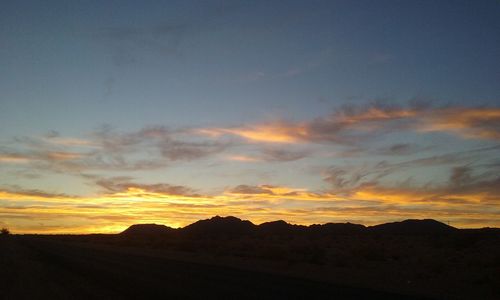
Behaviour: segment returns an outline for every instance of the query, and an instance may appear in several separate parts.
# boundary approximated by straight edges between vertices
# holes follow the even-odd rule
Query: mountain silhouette
[[[369,227],[368,228],[369,231],[378,233],[387,234],[410,235],[425,235],[442,234],[446,234],[454,231],[458,229],[453,227],[432,219],[425,219],[421,220],[415,219],[410,219],[400,222],[395,222],[382,224]]]
[[[176,230],[172,228],[164,225],[154,224],[136,224],[131,226],[125,230],[121,233],[122,235],[133,236],[143,236],[162,235],[171,233],[175,231]]]
[[[341,235],[378,234],[409,235],[439,235],[451,233],[459,230],[453,227],[432,219],[411,219],[399,222],[386,223],[367,227],[363,225],[350,223],[337,223],[315,224],[308,226],[291,224],[282,220],[267,222],[257,225],[247,220],[244,220],[231,216],[224,217],[216,216],[209,219],[200,220],[185,227],[177,229],[170,228],[164,225],[152,224],[136,224],[123,231],[121,235],[134,236],[150,236],[170,234],[175,233],[180,236],[189,237],[223,236],[227,237],[236,236],[248,236],[252,235],[269,236],[311,235],[318,236]]]
[[[302,229],[307,227],[303,226],[293,225],[281,220],[277,220],[279,221],[266,222],[259,225],[258,224],[258,229],[259,233],[266,235],[287,235],[291,234],[296,233]]]
[[[202,236],[227,235],[244,235],[251,234],[254,230],[256,226],[251,222],[247,220],[242,220],[238,218],[230,216],[226,217],[215,216],[209,219],[200,220],[181,229],[181,233],[184,233],[191,236],[196,235],[194,236],[204,235]]]
[[[314,224],[308,227],[310,231],[316,234],[330,235],[334,235],[338,234],[340,235],[351,234],[358,234],[366,232],[366,228],[364,225],[349,223],[327,223],[325,224]]]

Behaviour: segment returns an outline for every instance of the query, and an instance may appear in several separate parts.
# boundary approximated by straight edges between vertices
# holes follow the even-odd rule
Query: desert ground
[[[202,263],[190,262],[128,249],[112,248],[57,241],[50,237],[13,236],[0,240],[0,264],[1,270],[0,299],[142,299],[146,298],[165,299],[260,299],[264,298],[301,299],[408,299],[400,295],[359,288],[353,288],[299,278]]]

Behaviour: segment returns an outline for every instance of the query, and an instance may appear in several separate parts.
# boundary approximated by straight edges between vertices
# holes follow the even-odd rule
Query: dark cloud
[[[323,180],[331,185],[336,191],[354,187],[358,185],[364,177],[365,177],[371,174],[368,172],[363,172],[362,170],[350,171],[344,168],[336,167],[330,167],[324,171],[324,175]]]
[[[231,144],[221,141],[205,140],[199,137],[194,138],[184,130],[172,130],[163,126],[148,127],[132,132],[119,132],[108,126],[103,126],[86,136],[88,140],[81,140],[65,138],[54,132],[41,138],[25,137],[15,137],[9,147],[0,147],[0,164],[8,164],[28,168],[32,170],[51,171],[60,173],[79,174],[92,170],[126,171],[163,169],[174,161],[191,161],[219,153],[225,150]]]
[[[386,147],[376,150],[376,154],[393,156],[398,155],[396,156],[403,155],[408,155],[416,153],[422,150],[422,148],[415,144],[407,143],[400,143],[392,145],[390,147]]]
[[[170,140],[166,140],[161,143],[160,147],[160,151],[163,156],[168,159],[173,161],[180,160],[192,160],[202,158],[212,154],[221,153],[227,146],[227,144],[216,142],[190,142]]]
[[[307,151],[294,151],[288,150],[281,148],[264,148],[262,151],[262,158],[263,160],[271,162],[276,161],[283,162],[299,160],[306,157],[311,153]]]
[[[472,177],[471,172],[472,174],[472,170],[470,167],[466,166],[462,166],[458,167],[454,167],[452,170],[450,177],[450,183],[455,186],[462,186],[473,183],[472,182]]]
[[[37,189],[26,189],[21,187],[17,185],[9,185],[2,188],[0,188],[0,191],[9,193],[14,194],[20,194],[26,196],[31,196],[36,197],[53,199],[62,198],[79,198],[78,196],[70,195],[63,193],[58,193],[42,191]]]
[[[98,186],[103,188],[107,191],[112,193],[125,192],[131,188],[140,189],[146,192],[158,193],[163,194],[169,195],[188,196],[199,196],[194,190],[186,186],[172,185],[164,183],[152,184],[145,184],[132,182],[130,177],[114,177],[110,178],[100,179],[94,183]]]
[[[96,137],[104,149],[106,154],[109,152],[115,153],[123,153],[148,150],[159,153],[161,158],[165,158],[170,161],[183,160],[193,160],[221,152],[227,147],[227,143],[223,143],[218,141],[202,141],[189,139],[189,136],[183,138],[184,130],[171,130],[165,127],[159,126],[157,127],[148,127],[132,133],[116,133],[110,127],[105,127],[95,133]]]
[[[364,184],[376,184],[381,179],[389,175],[404,171],[416,169],[416,168],[449,165],[478,162],[481,158],[488,159],[488,155],[496,152],[500,146],[492,146],[457,152],[448,153],[399,162],[392,162],[385,160],[374,163],[362,163],[358,165],[332,166],[322,170],[323,180],[328,183],[334,192],[348,192]],[[463,167],[454,167],[449,181],[455,185],[463,185],[471,180],[471,167]],[[496,172],[486,172],[476,179],[481,180],[491,178]],[[495,168],[495,165],[486,165],[482,164],[477,166],[479,168]]]

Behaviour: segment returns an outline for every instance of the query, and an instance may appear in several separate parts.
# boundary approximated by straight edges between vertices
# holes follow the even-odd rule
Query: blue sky
[[[0,222],[20,231],[55,231],[60,232],[115,231],[129,223],[150,220],[179,226],[199,217],[229,213],[259,221],[281,218],[298,223],[350,220],[367,224],[410,217],[429,217],[455,219],[458,226],[497,225],[499,193],[492,187],[497,183],[500,110],[500,3],[496,1],[207,1],[18,1],[0,4],[0,188],[5,194],[0,205]],[[220,206],[145,217],[131,204],[117,216],[102,204],[102,198],[136,189],[149,193],[169,194],[168,186],[184,186],[209,203],[221,201]],[[101,205],[92,212],[83,211],[76,206],[60,207],[51,202],[58,194]],[[35,195],[47,197],[45,205],[68,215],[61,222],[28,205]],[[305,203],[296,189],[319,198]],[[398,194],[406,200],[386,200],[381,194]],[[236,201],[249,198],[251,194],[255,202],[248,207]],[[86,216],[91,214],[103,216],[102,223]],[[263,214],[249,214],[256,204]],[[157,204],[178,208],[172,203],[159,200]],[[437,194],[448,195],[445,201],[435,199]],[[185,199],[186,203],[198,203],[199,199]],[[21,196],[24,206],[16,212]],[[347,208],[359,214],[344,214]],[[339,205],[339,196],[348,204]],[[430,189],[433,195],[421,195]]]

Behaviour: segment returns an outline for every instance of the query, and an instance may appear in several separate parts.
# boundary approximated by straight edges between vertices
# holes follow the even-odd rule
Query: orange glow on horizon
[[[411,190],[388,188],[370,188],[360,189],[349,195],[337,195],[329,193],[315,193],[302,188],[293,188],[281,186],[262,185],[257,187],[258,193],[240,193],[227,190],[217,195],[175,195],[153,192],[138,188],[130,187],[126,191],[92,197],[47,196],[42,193],[20,193],[0,191],[0,197],[5,204],[0,208],[1,226],[7,226],[15,233],[117,233],[133,224],[142,223],[158,223],[173,227],[181,227],[196,221],[218,215],[231,215],[258,223],[280,219],[293,223],[307,225],[315,223],[342,222],[360,220],[366,225],[410,218],[431,218],[451,220],[455,226],[464,227],[500,226],[496,212],[485,214],[483,207],[485,201],[496,196],[489,194],[439,195]]]

